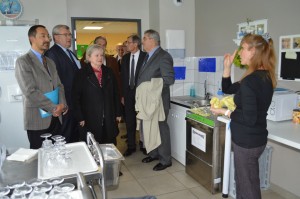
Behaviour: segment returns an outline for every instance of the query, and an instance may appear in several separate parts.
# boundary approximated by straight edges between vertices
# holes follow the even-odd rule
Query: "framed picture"
[[[280,40],[281,44],[281,49],[284,49],[282,50],[287,49],[291,49],[291,38],[281,38],[281,42]]]
[[[294,37],[293,40],[293,49],[300,49],[300,36],[296,37]]]
[[[20,0],[3,0],[1,1],[0,2],[0,13],[4,18],[9,19],[16,19],[20,17],[23,11],[23,8],[21,3]]]
[[[263,34],[267,32],[267,19],[263,19],[261,20],[251,21],[245,22],[238,24],[238,26],[237,39],[242,39],[243,36],[249,33],[262,35]]]

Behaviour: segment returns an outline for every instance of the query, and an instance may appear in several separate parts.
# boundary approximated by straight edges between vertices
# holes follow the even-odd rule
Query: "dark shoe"
[[[154,166],[153,170],[156,171],[158,171],[166,169],[167,167],[171,167],[172,165],[172,163],[165,165],[164,165],[160,163],[159,163],[155,166]]]
[[[122,176],[123,174],[120,170],[119,172],[119,176]]]
[[[158,158],[153,158],[150,156],[147,157],[143,159],[142,160],[143,163],[147,163],[151,162],[155,160],[158,160]]]
[[[127,139],[127,135],[123,135],[122,134],[121,139]]]
[[[142,151],[144,155],[147,155],[147,152],[145,148],[140,148],[140,151]]]
[[[129,156],[137,150],[135,149],[127,149],[123,155],[124,156],[126,157]]]

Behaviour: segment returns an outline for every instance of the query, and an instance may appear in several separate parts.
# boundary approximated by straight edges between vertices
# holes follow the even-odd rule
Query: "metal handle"
[[[0,85],[0,99],[2,95],[2,89]]]
[[[99,161],[102,172],[102,177],[101,181],[102,193],[103,199],[105,199],[107,198],[106,183],[105,169],[104,158],[103,154],[98,144],[94,138],[94,135],[92,133],[88,132],[87,135],[87,143],[89,147],[91,146],[95,148],[98,156],[99,157]]]
[[[77,174],[77,188],[82,191],[83,198],[88,199],[94,199],[94,196],[93,196],[89,187],[86,183],[85,179],[82,173],[80,172],[78,173]]]
[[[22,98],[23,94],[18,94],[16,95],[10,95],[15,99],[13,100],[22,100]],[[21,99],[20,98],[21,96]]]

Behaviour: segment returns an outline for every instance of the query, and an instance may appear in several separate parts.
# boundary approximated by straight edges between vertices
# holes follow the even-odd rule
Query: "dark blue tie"
[[[135,64],[134,55],[132,55],[131,67],[130,74],[130,88],[133,89],[134,87],[135,78],[134,77],[134,68]]]

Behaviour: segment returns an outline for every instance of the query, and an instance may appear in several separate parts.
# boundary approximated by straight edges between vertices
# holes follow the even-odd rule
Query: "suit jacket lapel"
[[[30,50],[28,54],[33,64],[33,67],[37,67],[36,66],[38,67],[45,73],[49,76],[50,76],[48,72],[44,66],[43,63],[40,62],[40,61],[34,53]],[[54,74],[53,73],[50,68],[49,66],[49,68],[50,74]]]
[[[149,57],[147,63],[143,66],[141,68],[140,74],[141,73],[145,72],[144,71],[153,60],[161,49],[161,47],[160,47],[157,49],[156,50],[150,58]]]

